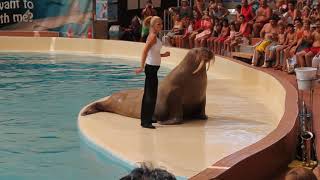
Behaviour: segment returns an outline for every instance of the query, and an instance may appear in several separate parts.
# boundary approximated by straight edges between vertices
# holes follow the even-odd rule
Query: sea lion
[[[190,50],[181,62],[163,79],[158,88],[157,100],[155,110],[153,117],[153,121],[162,124],[177,124],[182,123],[184,119],[189,119],[193,118],[200,119],[207,119],[205,112],[207,79],[206,68],[206,64],[209,63],[208,70],[209,68],[211,59],[214,63],[214,55],[208,48],[195,48]],[[140,118],[143,90],[125,90],[111,95],[110,97],[103,101],[97,102],[90,105],[82,111],[81,115],[83,116],[99,112],[111,112],[134,118]]]

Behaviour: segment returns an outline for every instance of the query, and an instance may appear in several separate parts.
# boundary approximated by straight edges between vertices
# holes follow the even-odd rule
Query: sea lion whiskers
[[[204,60],[202,60],[197,68],[193,73],[194,74],[195,74],[201,70],[205,63]]]
[[[208,62],[209,63],[207,68],[206,68],[207,70],[208,71],[210,67],[210,63],[212,59],[214,63],[214,56],[211,50],[210,50],[206,48],[197,48],[196,51],[198,51],[196,61],[200,61],[200,62],[196,70],[192,72],[194,73],[192,74],[195,74],[200,71],[203,67],[204,65],[206,66]]]

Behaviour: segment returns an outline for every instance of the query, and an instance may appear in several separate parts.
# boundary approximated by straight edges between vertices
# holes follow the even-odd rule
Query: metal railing
[[[172,12],[171,14],[169,10],[164,10],[163,14],[164,26],[164,34],[165,34],[171,30],[173,25],[172,18]]]

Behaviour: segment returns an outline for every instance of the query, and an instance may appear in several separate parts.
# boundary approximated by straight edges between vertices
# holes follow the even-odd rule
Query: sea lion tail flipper
[[[84,116],[92,114],[103,111],[101,107],[101,103],[97,102],[95,103],[94,103],[86,108],[81,114],[81,116]]]

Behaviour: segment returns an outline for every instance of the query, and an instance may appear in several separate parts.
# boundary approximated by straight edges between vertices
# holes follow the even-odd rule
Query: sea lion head
[[[194,53],[196,56],[195,60],[198,65],[196,69],[193,72],[193,74],[195,74],[199,72],[203,67],[204,65],[205,67],[208,62],[208,65],[207,72],[209,69],[211,61],[213,61],[213,64],[215,60],[213,52],[207,48],[195,48],[191,50],[191,53]]]

